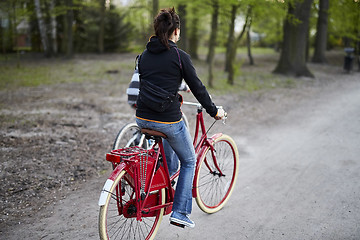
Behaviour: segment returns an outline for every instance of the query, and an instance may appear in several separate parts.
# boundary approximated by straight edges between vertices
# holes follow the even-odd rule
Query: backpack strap
[[[180,55],[178,50],[177,47],[174,47],[177,53],[179,61],[181,71],[182,69],[182,67]]]
[[[135,70],[138,70],[139,59],[140,59],[141,54],[140,54],[136,56],[135,63]]]
[[[179,52],[177,47],[174,47],[175,51],[176,50],[178,57],[180,67],[181,71],[181,75],[183,79],[183,72],[181,60]]]

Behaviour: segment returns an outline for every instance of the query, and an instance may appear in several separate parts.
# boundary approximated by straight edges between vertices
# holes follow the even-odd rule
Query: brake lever
[[[222,122],[225,126],[227,117],[227,112],[225,112],[224,117],[222,118]]]

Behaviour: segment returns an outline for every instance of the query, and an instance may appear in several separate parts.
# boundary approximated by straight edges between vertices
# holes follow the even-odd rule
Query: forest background
[[[199,53],[205,55],[208,68],[207,84],[210,88],[214,86],[214,65],[216,52],[224,55],[224,72],[227,84],[234,85],[234,79],[238,75],[245,60],[238,59],[236,53],[239,48],[245,48],[250,65],[254,65],[253,51],[273,51],[280,52],[278,63],[273,72],[285,75],[315,77],[307,67],[306,62],[327,63],[325,52],[332,49],[345,50],[351,65],[357,63],[360,70],[360,0],[198,0],[194,1],[178,0],[14,0],[3,0],[0,4],[1,29],[0,40],[3,63],[11,59],[17,59],[17,68],[22,58],[29,53],[40,52],[47,58],[73,58],[75,54],[86,53],[111,53],[128,52],[141,53],[148,39],[152,34],[152,20],[161,8],[174,6],[181,17],[181,40],[178,46],[188,52],[194,60],[199,59]],[[3,68],[4,75],[0,85],[2,89],[12,86],[14,72]]]

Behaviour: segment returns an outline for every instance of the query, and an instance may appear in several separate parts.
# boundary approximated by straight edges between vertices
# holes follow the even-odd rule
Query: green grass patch
[[[252,47],[251,50],[252,54],[257,55],[257,54],[262,55],[270,55],[275,53],[274,49],[272,48],[254,47]],[[201,46],[200,46],[198,50],[198,54],[207,56],[208,51],[208,47],[207,47],[203,45]],[[239,54],[243,54],[247,55],[247,47],[238,47],[236,53]],[[218,46],[220,47],[216,47],[215,52],[218,54],[222,53],[223,54],[227,53],[226,52],[226,48],[224,47]]]
[[[112,54],[106,55],[87,54],[76,56],[74,59],[68,60],[57,58],[46,59],[42,58],[30,58],[18,60],[15,55],[8,55],[9,59],[0,61],[0,90],[13,90],[22,87],[32,87],[42,85],[56,84],[76,82],[89,82],[116,81],[117,84],[129,84],[132,75],[135,63],[135,58],[136,54]],[[248,66],[246,58],[241,58],[236,63],[234,81],[233,85],[228,84],[227,79],[227,74],[224,70],[224,56],[220,54],[216,55],[214,70],[213,88],[209,89],[208,64],[203,60],[193,60],[197,72],[200,79],[212,94],[217,95],[241,92],[242,91],[251,92],[265,89],[280,88],[291,88],[296,87],[297,82],[295,78],[286,77],[270,73],[268,68],[264,68],[264,63],[268,63],[268,58],[272,60],[271,55],[277,56],[273,49],[253,48],[253,52],[257,52],[254,56],[256,66]],[[263,61],[258,60],[256,54],[267,55]],[[237,51],[241,52],[240,47]]]
[[[124,70],[130,72],[133,67],[134,63],[129,61],[120,63],[117,61],[112,61],[92,59],[79,60],[79,59],[68,60],[54,59],[40,59],[42,60],[27,61],[23,61],[19,64],[15,61],[6,64],[0,65],[0,70],[1,74],[0,79],[0,90],[7,89],[11,90],[21,87],[32,87],[42,85],[57,84],[61,83],[89,81],[90,82],[108,80],[112,81],[119,80],[121,81],[121,74]],[[130,80],[127,78],[123,78],[124,83]]]
[[[232,86],[228,82],[228,75],[223,69],[221,60],[219,63],[214,69],[213,76],[214,74],[213,88],[209,88],[209,81],[208,66],[203,62],[195,62],[195,66],[198,71],[199,76],[203,83],[208,89],[211,93],[216,95],[220,95],[243,92],[252,92],[262,90],[277,88],[292,88],[296,87],[297,82],[295,78],[288,77],[271,73],[264,70],[260,67],[254,66],[243,66],[245,60],[237,61],[234,76],[234,82]]]
[[[247,92],[252,92],[262,90],[278,88],[292,88],[296,87],[296,80],[291,78],[286,78],[270,74],[243,75],[238,76],[235,80],[233,85],[229,85],[227,78],[223,75],[222,78],[218,72],[218,74],[220,77],[215,80],[214,84],[214,88],[209,88],[207,83],[206,85],[210,92],[217,95],[220,95],[232,93]]]

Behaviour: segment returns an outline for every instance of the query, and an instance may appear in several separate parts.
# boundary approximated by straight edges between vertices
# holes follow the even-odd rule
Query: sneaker
[[[176,212],[173,212],[170,217],[170,221],[171,223],[175,223],[175,225],[182,226],[180,225],[186,226],[192,228],[196,227],[195,226],[195,224],[188,216],[188,215]]]

